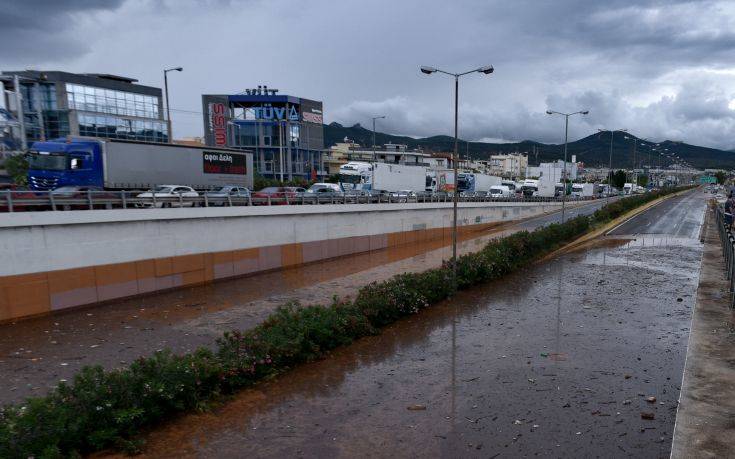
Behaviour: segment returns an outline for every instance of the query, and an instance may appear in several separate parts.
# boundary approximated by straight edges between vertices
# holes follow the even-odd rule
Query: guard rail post
[[[11,190],[7,190],[6,194],[7,198],[8,212],[13,212],[13,205],[12,192]]]
[[[121,198],[123,210],[127,208],[127,203],[126,194],[125,190],[122,190],[121,193]]]
[[[50,202],[53,211],[57,211],[55,201],[53,195],[54,194],[50,191],[47,191],[47,192]]]
[[[87,195],[89,210],[93,210],[94,208],[94,206],[92,196],[92,191],[88,189],[87,191]]]

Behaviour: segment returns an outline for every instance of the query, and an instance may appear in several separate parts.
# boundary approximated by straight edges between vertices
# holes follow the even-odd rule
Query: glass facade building
[[[272,91],[251,90],[251,94],[223,95],[202,95],[203,104],[205,143],[208,145],[248,150],[254,152],[254,165],[256,172],[265,177],[287,180],[298,178],[313,179],[325,176],[322,102],[308,99],[276,94]]]
[[[27,143],[44,139],[50,139],[72,135],[160,142],[168,142],[167,124],[163,115],[161,89],[137,84],[135,79],[103,74],[79,74],[51,71],[21,71],[17,72],[1,72],[0,79],[6,89],[5,106],[17,119],[19,113],[15,96],[15,76],[18,75],[26,139]]]

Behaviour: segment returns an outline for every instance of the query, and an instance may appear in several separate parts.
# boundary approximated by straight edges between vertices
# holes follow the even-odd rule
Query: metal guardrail
[[[198,196],[163,196],[138,197],[143,191],[85,191],[66,193],[47,191],[16,191],[6,190],[0,192],[0,212],[45,211],[110,209],[189,207],[224,207],[247,206],[342,204],[411,203],[429,203],[452,202],[452,195],[447,193],[437,194],[420,194],[409,196],[403,196],[387,194],[373,195],[343,194],[324,195],[314,194],[285,195],[261,197],[257,196],[213,196],[203,193]],[[561,198],[529,197],[515,197],[495,198],[488,196],[459,196],[459,202],[561,202]],[[577,197],[567,196],[567,203],[596,199],[592,197]]]
[[[724,261],[725,259],[725,270],[728,281],[729,303],[731,308],[735,308],[735,236],[733,235],[731,222],[728,222],[724,210],[721,205],[715,205],[715,213],[716,223],[722,246]]]

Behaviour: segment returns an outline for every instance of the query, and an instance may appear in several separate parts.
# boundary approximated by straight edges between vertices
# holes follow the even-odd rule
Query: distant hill
[[[531,164],[563,158],[563,144],[546,144],[528,140],[512,143],[466,142],[460,139],[459,152],[463,159],[467,154],[474,159],[486,159],[492,154],[518,152],[529,152],[529,160]],[[703,169],[712,168],[735,169],[735,152],[691,145],[667,140],[660,143],[660,148],[667,148],[669,153],[675,154],[695,167]],[[577,160],[585,163],[588,167],[607,166],[610,152],[610,133],[599,133],[568,143],[568,155],[577,155]],[[449,136],[435,136],[417,139],[406,136],[397,136],[376,131],[376,145],[382,145],[388,143],[407,144],[410,148],[420,148],[429,152],[448,152],[453,150],[454,138]],[[335,122],[324,126],[325,146],[328,147],[342,141],[346,137],[364,146],[372,146],[372,131],[357,124],[348,128]],[[613,167],[633,167],[633,136],[629,134],[615,133],[613,147]],[[653,152],[639,141],[636,155],[638,164],[642,160],[646,165],[649,161],[656,167],[659,163],[659,155]],[[662,165],[668,164],[667,159],[662,157]]]

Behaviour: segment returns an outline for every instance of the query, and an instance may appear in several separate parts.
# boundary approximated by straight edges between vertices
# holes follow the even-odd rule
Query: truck
[[[625,183],[623,187],[623,192],[625,195],[629,195],[635,193],[637,187],[632,183]]]
[[[527,179],[522,182],[521,191],[524,197],[529,197],[534,196],[538,189],[539,180],[533,179]]]
[[[572,183],[571,195],[578,197],[590,197],[594,196],[595,192],[595,185],[591,183]]]
[[[488,192],[492,186],[501,185],[502,179],[501,177],[493,176],[477,173],[459,173],[458,176],[457,187],[459,192],[462,193]]]
[[[426,177],[426,186],[425,191],[434,193],[441,192],[445,192],[449,193],[454,191],[454,171],[450,169],[428,169]]]
[[[555,197],[557,194],[557,184],[549,180],[544,180],[542,179],[537,181],[537,190],[533,196],[542,197]]]
[[[340,167],[339,180],[340,187],[346,192],[365,192],[369,193],[407,191],[424,192],[426,188],[427,167],[383,163],[349,162]]]
[[[241,150],[113,139],[103,139],[88,137],[69,137],[33,143],[27,156],[29,167],[27,174],[29,186],[35,190],[49,190],[64,186],[80,186],[97,187],[110,190],[142,190],[169,183],[205,190],[230,185],[253,188],[253,154]]]

